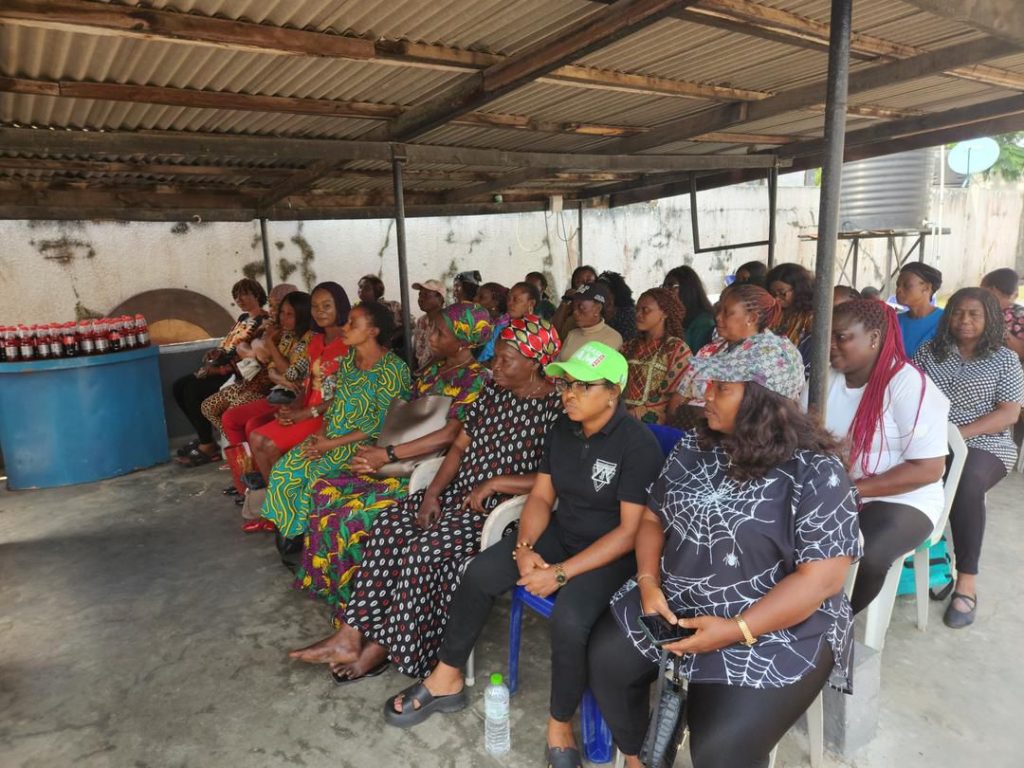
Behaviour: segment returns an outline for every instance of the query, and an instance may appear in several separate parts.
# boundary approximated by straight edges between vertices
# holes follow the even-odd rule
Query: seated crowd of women
[[[367,281],[355,307],[337,283],[321,283],[308,295],[285,285],[267,298],[256,282],[240,281],[233,292],[244,313],[228,338],[174,392],[199,434],[180,460],[192,467],[215,458],[214,426],[254,460],[246,481],[247,531],[271,530],[299,588],[329,605],[333,633],[289,655],[299,661],[327,665],[336,683],[350,683],[393,668],[420,680],[383,703],[386,722],[404,728],[467,705],[462,672],[496,598],[518,585],[537,596],[559,595],[551,620],[551,690],[546,745],[549,766],[580,766],[571,723],[585,689],[591,687],[628,765],[637,767],[661,650],[679,656],[689,684],[688,722],[694,766],[766,765],[770,751],[826,684],[851,691],[852,617],[875,599],[893,562],[931,537],[942,511],[948,423],[958,427],[969,451],[950,517],[958,578],[944,620],[955,629],[974,622],[987,493],[1012,468],[1018,452],[1011,433],[1024,403],[1024,326],[1012,270],[991,272],[980,287],[958,290],[941,310],[933,304],[942,274],[919,263],[903,267],[895,292],[906,313],[840,285],[836,290],[825,423],[803,406],[814,277],[796,264],[766,268],[751,261],[713,307],[695,271],[681,266],[635,300],[621,275],[580,267],[557,308],[545,298],[545,277],[535,272],[509,290],[470,271],[457,274],[450,305],[438,280],[414,284],[424,316],[411,339],[420,366],[414,375],[394,351],[396,307],[380,303],[381,288]],[[403,443],[377,445],[389,408],[443,397],[440,426]],[[481,553],[480,534],[489,511],[516,494],[527,497],[516,533]],[[444,454],[440,468],[426,489],[409,493],[409,473],[417,461]],[[688,631],[686,637],[658,646],[640,623],[643,614]],[[681,425],[667,458],[650,426]],[[850,600],[842,589],[850,566],[860,561]]]

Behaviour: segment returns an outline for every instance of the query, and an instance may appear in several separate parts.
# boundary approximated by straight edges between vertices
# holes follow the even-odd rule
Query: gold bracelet
[[[518,551],[523,548],[533,551],[533,546],[529,541],[523,540],[518,542],[513,550],[512,556],[514,561],[518,561],[517,560]]]
[[[646,578],[657,581],[657,577],[651,574],[645,574],[641,574],[636,577],[636,582],[639,587],[642,580]]]
[[[755,636],[751,632],[742,615],[739,615],[734,618],[744,637],[742,643],[748,647],[754,646],[757,641]]]

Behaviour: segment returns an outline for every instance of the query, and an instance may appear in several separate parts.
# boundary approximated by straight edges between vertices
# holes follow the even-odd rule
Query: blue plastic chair
[[[513,590],[509,634],[509,689],[511,694],[517,693],[518,685],[519,657],[523,612],[524,607],[528,607],[536,613],[545,618],[550,618],[556,601],[552,598],[541,598],[531,594],[521,587],[517,587]],[[592,763],[611,763],[613,753],[612,734],[601,714],[593,694],[588,687],[584,694],[581,706],[581,719],[584,757]]]

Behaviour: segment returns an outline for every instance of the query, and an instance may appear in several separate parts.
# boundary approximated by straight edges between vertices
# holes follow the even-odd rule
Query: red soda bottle
[[[49,324],[47,327],[47,334],[49,341],[50,353],[50,357],[55,359],[63,357],[63,346],[59,324]]]
[[[115,318],[108,321],[107,325],[108,337],[111,352],[119,352],[124,348],[121,330],[121,324],[120,320]]]
[[[38,359],[44,360],[50,358],[50,342],[46,326],[40,325],[34,325],[31,330],[33,336],[34,356]]]
[[[62,351],[64,357],[75,357],[79,355],[78,340],[76,334],[76,324],[72,322],[67,322],[62,325],[60,329]]]
[[[19,350],[19,355],[22,360],[28,361],[34,359],[34,350],[33,337],[30,329],[24,325],[19,325],[16,332]]]
[[[106,318],[102,318],[94,322],[94,339],[96,354],[104,354],[110,352],[110,345],[109,330]]]
[[[150,344],[150,337],[147,322],[142,314],[136,314],[134,321],[138,347],[148,347]]]
[[[120,320],[122,331],[123,345],[125,349],[134,349],[138,344],[134,321],[132,317],[128,315],[123,315]]]
[[[91,321],[79,321],[77,328],[79,337],[79,348],[82,355],[87,356],[96,354],[95,341],[93,333],[93,326]]]
[[[15,327],[11,326],[2,328],[3,360],[6,362],[17,362],[20,356]]]

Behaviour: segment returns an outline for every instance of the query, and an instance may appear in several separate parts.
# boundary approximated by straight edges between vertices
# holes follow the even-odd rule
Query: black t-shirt
[[[589,438],[585,437],[579,424],[563,414],[550,430],[539,470],[550,475],[559,500],[555,515],[561,534],[562,544],[572,553],[579,552],[620,524],[620,502],[647,504],[647,490],[659,475],[664,462],[664,457],[657,440],[649,429],[627,413],[621,403],[610,421],[600,430]]]

